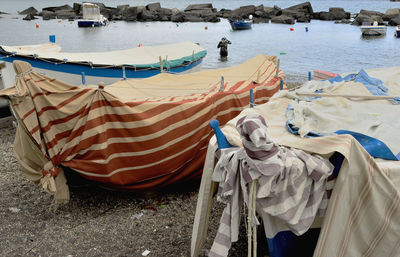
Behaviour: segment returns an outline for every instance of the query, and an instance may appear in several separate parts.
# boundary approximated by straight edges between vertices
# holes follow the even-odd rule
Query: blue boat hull
[[[56,78],[63,81],[76,85],[81,84],[97,84],[101,81],[107,83],[112,83],[125,78],[127,79],[132,78],[144,78],[151,77],[160,73],[160,68],[136,68],[131,66],[121,67],[120,66],[114,67],[91,66],[86,64],[66,63],[58,63],[22,56],[8,56],[0,53],[0,57],[2,61],[6,62],[6,66],[12,71],[12,61],[24,61],[28,63],[39,72],[47,76]],[[203,58],[190,62],[186,62],[181,65],[165,69],[164,72],[171,73],[181,73],[192,69],[200,64]]]
[[[231,21],[230,23],[233,30],[242,30],[251,29],[252,26],[252,22],[250,21]]]
[[[82,21],[78,21],[78,27],[95,27],[102,26],[106,25],[106,22],[98,21],[88,21],[80,20]]]

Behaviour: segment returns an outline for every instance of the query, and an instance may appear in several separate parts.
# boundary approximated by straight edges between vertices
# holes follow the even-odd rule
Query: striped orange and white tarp
[[[0,95],[9,99],[17,117],[30,136],[33,146],[37,146],[49,162],[44,165],[39,165],[43,176],[52,177],[57,176],[60,167],[67,167],[76,171],[85,178],[99,182],[106,186],[128,190],[154,189],[200,177],[208,143],[212,135],[208,122],[216,118],[223,124],[235,117],[249,104],[249,90],[253,88],[255,104],[265,103],[280,87],[280,81],[284,79],[283,71],[276,72],[275,57],[260,55],[236,67],[181,75],[161,74],[151,78],[140,80],[124,80],[108,86],[76,87],[31,71],[29,64],[15,61],[14,66],[18,74],[15,87],[0,91]]]

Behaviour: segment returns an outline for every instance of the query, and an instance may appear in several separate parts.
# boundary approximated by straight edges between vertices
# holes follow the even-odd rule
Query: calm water
[[[139,44],[146,45],[154,45],[187,41],[199,42],[209,53],[201,66],[206,69],[237,65],[258,54],[277,55],[281,60],[281,67],[288,76],[288,81],[301,81],[306,79],[308,71],[319,69],[340,73],[363,69],[391,66],[400,66],[400,39],[394,38],[394,27],[388,27],[387,36],[369,39],[362,38],[359,27],[322,21],[313,21],[309,24],[284,25],[280,24],[255,24],[252,30],[244,31],[231,31],[229,24],[226,20],[216,23],[185,23],[177,24],[169,22],[154,22],[146,23],[117,21],[100,28],[78,28],[76,22],[61,21],[60,23],[56,20],[44,21],[40,19],[32,21],[23,21],[22,16],[15,15],[2,15],[0,22],[0,44],[5,45],[38,44],[48,41],[48,36],[52,34],[56,35],[56,42],[66,51],[74,52],[118,50],[135,47]],[[319,11],[327,10],[332,6],[343,7],[346,11],[357,12],[361,9],[375,10],[383,12],[390,8],[400,8],[400,2],[391,2],[387,0],[334,1],[320,0],[311,1],[314,10]],[[62,5],[67,3],[71,4],[75,1],[59,0],[36,0],[32,5],[32,1],[18,0],[1,0],[1,11],[15,13],[33,5],[38,10],[44,7]],[[234,8],[244,5],[251,4],[269,6],[277,5],[284,8],[304,1],[256,1],[234,0],[229,1],[229,6],[225,5],[228,1],[211,1],[216,8]],[[223,35],[233,42],[229,47],[229,55],[227,63],[220,61],[216,46]],[[165,0],[160,2],[163,7],[183,9],[191,3],[204,3],[208,1]],[[137,1],[102,0],[107,6],[116,6],[120,4],[145,5],[151,1]],[[305,31],[304,25],[308,26],[309,32]],[[35,23],[39,23],[39,28],[35,28]],[[294,31],[290,31],[290,27],[294,27]]]

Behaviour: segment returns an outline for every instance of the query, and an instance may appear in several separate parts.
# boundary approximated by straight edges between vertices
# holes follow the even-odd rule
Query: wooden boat
[[[360,28],[361,31],[363,36],[378,36],[385,35],[387,30],[387,27],[384,25],[378,25],[378,22],[374,20],[373,25],[367,24],[362,25]]]
[[[16,145],[17,158],[27,172],[43,182],[44,187],[52,184],[45,181],[63,178],[61,172],[71,172],[110,188],[139,191],[150,189],[155,190],[169,185],[181,183],[200,178],[209,140],[212,135],[209,120],[216,118],[223,124],[236,116],[246,107],[250,105],[250,90],[252,90],[255,105],[267,102],[272,95],[279,90],[285,75],[276,65],[276,57],[259,55],[244,63],[234,67],[183,74],[162,73],[149,78],[120,80],[112,85],[74,86],[33,71],[29,63],[17,61],[13,63],[17,73],[15,86],[0,91],[0,98],[9,100],[18,122],[18,133]]]
[[[242,30],[251,29],[253,22],[252,20],[247,19],[245,20],[232,20],[231,19],[230,24],[233,30]]]
[[[78,20],[78,27],[95,27],[102,26],[106,25],[108,21],[104,16],[100,14],[100,9],[98,5],[89,3],[83,3],[82,6],[82,10],[83,18]]]
[[[39,45],[19,46],[0,46],[0,57],[6,64],[6,68],[2,70],[3,77],[3,81],[6,87],[14,82],[15,73],[11,63],[16,60],[29,62],[36,71],[48,76],[76,85],[87,84],[98,84],[101,80],[108,85],[121,79],[134,78],[144,78],[153,76],[162,72],[170,72],[175,73],[186,72],[200,64],[206,55],[206,50],[196,43],[188,42],[182,42],[174,44],[154,46],[146,46],[130,49],[105,52],[70,53],[66,52],[61,52],[61,47],[54,43],[48,43]]]

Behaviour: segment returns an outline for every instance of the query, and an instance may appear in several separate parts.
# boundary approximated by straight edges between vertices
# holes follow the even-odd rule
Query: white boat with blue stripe
[[[1,70],[4,83],[7,87],[14,82],[15,74],[11,63],[16,60],[29,62],[36,71],[48,76],[76,85],[85,84],[97,84],[101,82],[108,84],[113,83],[121,79],[134,78],[144,78],[153,76],[161,72],[177,73],[186,72],[192,69],[200,64],[206,55],[206,50],[196,43],[190,42],[182,42],[174,44],[154,46],[144,46],[126,50],[120,50],[104,52],[78,53],[73,53],[61,52],[61,47],[54,43],[49,43],[38,45],[14,46],[4,46],[0,45],[0,61],[6,62],[6,68]]]
[[[98,5],[89,3],[83,3],[82,6],[82,10],[83,18],[78,20],[78,27],[95,27],[102,26],[106,25],[108,21],[104,16],[100,14],[100,9]]]

